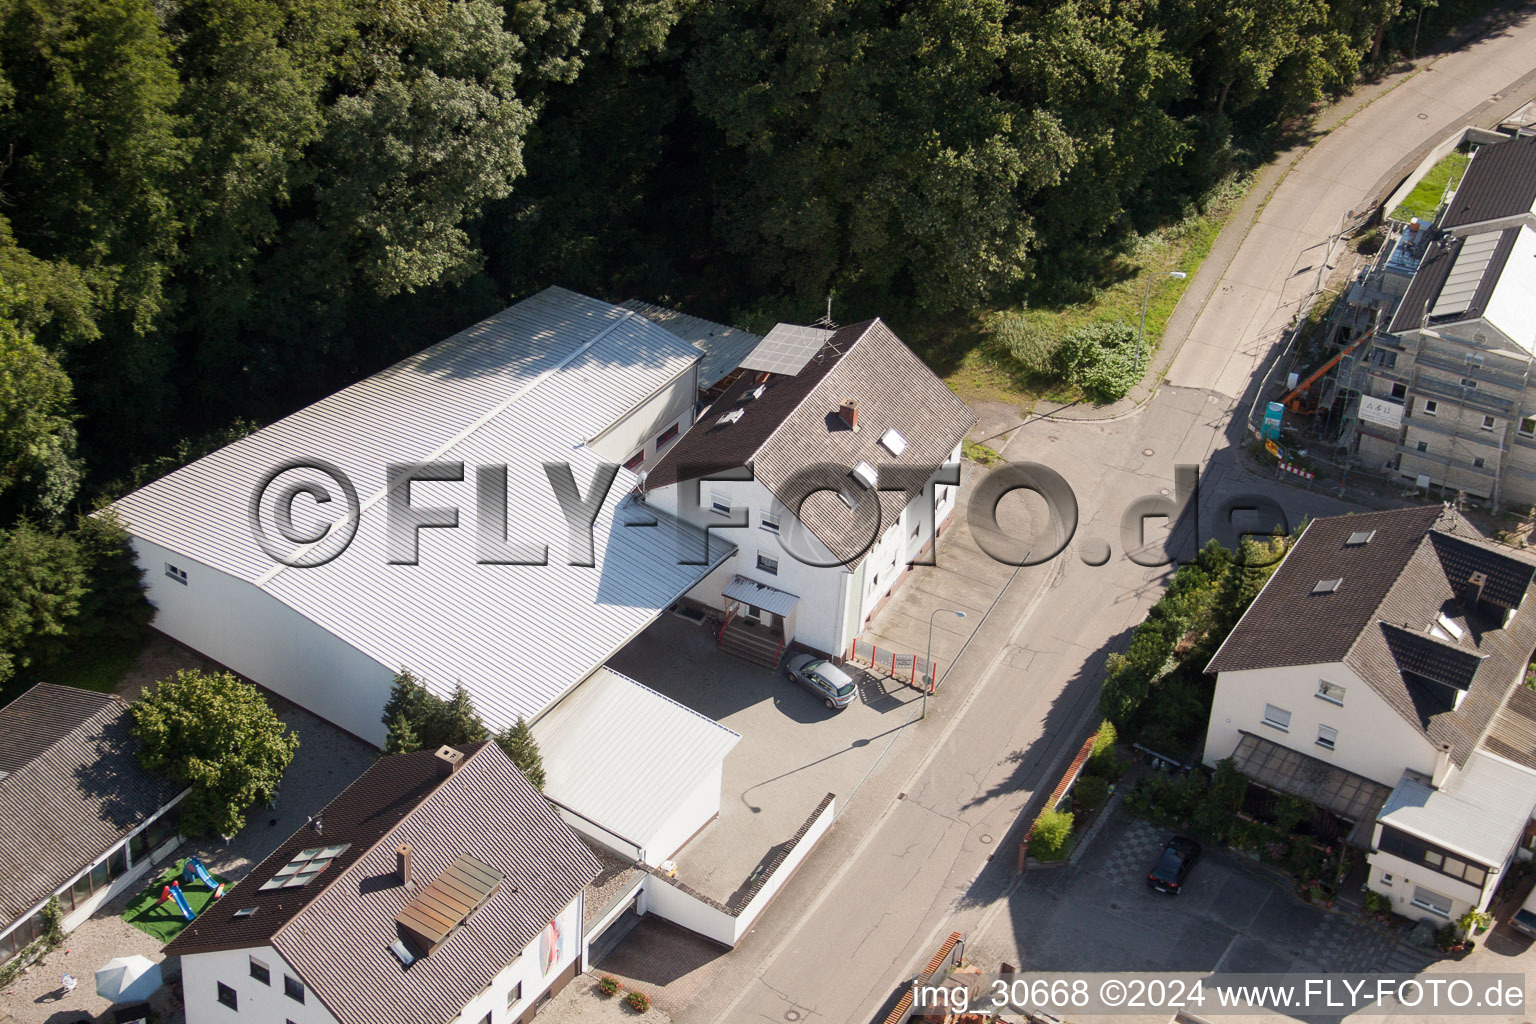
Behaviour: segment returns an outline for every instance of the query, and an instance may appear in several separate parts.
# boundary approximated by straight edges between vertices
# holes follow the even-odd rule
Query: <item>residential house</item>
[[[686,594],[688,602],[718,611],[724,620],[721,647],[775,665],[789,644],[828,655],[842,653],[914,561],[928,553],[956,505],[961,443],[975,419],[970,411],[883,322],[877,319],[835,329],[778,324],[742,362],[743,372],[701,416],[698,423],[655,464],[643,483],[646,503],[710,533],[712,547],[727,541],[736,549]]]
[[[528,1020],[582,968],[583,889],[598,875],[599,863],[493,742],[382,758],[185,929],[165,950],[180,958],[188,1024],[290,1021],[294,1024],[497,1024]]]
[[[717,536],[705,558],[705,534],[640,503],[634,471],[620,467],[601,502],[589,507],[604,464],[650,465],[694,423],[701,352],[638,313],[553,287],[126,496],[115,507],[133,539],[161,632],[372,743],[382,745],[386,729],[379,719],[395,673],[404,666],[440,695],[462,681],[492,730],[545,713],[732,553]],[[390,484],[388,466],[450,463],[453,478]],[[545,464],[570,466],[572,528]],[[391,534],[389,523],[407,504],[432,525]],[[263,545],[273,546],[296,567],[276,560]],[[591,516],[590,548],[579,521]],[[286,536],[319,539],[281,546]]]
[[[1536,697],[1522,685],[1536,642],[1536,614],[1525,607],[1536,565],[1487,543],[1453,508],[1436,506],[1320,519],[1310,524],[1217,652],[1206,670],[1218,676],[1203,756],[1212,766],[1229,756],[1252,781],[1270,790],[1304,796],[1348,825],[1348,840],[1369,851],[1370,885],[1405,915],[1455,919],[1471,907],[1484,908],[1525,839],[1536,798]]]
[[[1369,278],[1390,283],[1412,273],[1405,289],[1383,285],[1372,292],[1379,329],[1364,348],[1353,383],[1360,395],[1349,416],[1355,422],[1359,459],[1366,468],[1386,470],[1422,487],[1434,486],[1507,505],[1536,503],[1536,382],[1531,371],[1536,354],[1536,136],[1480,145],[1432,229],[1411,229],[1394,242],[1382,272]]]
[[[0,710],[0,842],[0,962],[8,959],[40,937],[40,914],[50,898],[56,896],[64,913],[63,928],[70,931],[106,903],[138,882],[149,868],[179,844],[177,806],[189,790],[138,765],[139,743],[131,736],[129,706],[119,697],[51,684],[37,684]]]

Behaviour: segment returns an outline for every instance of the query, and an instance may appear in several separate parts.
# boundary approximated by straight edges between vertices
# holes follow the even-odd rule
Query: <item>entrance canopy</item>
[[[724,597],[785,617],[791,614],[799,600],[798,596],[769,587],[740,575],[736,575],[722,591]]]
[[[1258,736],[1244,732],[1233,755],[1236,765],[1248,778],[1266,788],[1303,797],[1350,822],[1374,822],[1378,812],[1391,794],[1391,788]]]

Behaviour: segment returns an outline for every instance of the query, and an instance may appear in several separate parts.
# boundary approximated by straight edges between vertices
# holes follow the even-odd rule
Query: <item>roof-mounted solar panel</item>
[[[780,323],[773,328],[741,363],[743,369],[794,376],[802,370],[835,332],[831,330]]]

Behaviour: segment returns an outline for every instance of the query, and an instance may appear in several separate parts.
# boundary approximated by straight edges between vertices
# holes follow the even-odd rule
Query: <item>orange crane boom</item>
[[[1303,398],[1310,386],[1335,366],[1346,356],[1370,338],[1368,334],[1360,337],[1332,357],[1298,384],[1295,388],[1279,400],[1290,411],[1297,413],[1307,413],[1315,410],[1315,402],[1312,408],[1306,408]]]

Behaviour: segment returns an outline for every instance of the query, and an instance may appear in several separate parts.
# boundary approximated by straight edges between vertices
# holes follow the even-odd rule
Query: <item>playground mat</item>
[[[124,910],[123,919],[163,943],[175,938],[190,922],[183,917],[174,900],[169,899],[162,903],[158,903],[163,888],[173,880],[181,878],[186,859],[179,859],[153,879],[144,890],[131,901]],[[213,900],[212,893],[199,882],[188,883],[183,880],[181,889],[196,919]],[[225,883],[228,892],[228,881],[220,876],[214,875],[216,881]]]

